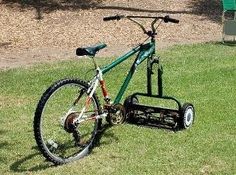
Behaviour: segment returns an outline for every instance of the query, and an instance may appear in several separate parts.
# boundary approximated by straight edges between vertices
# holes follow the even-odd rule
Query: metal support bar
[[[147,94],[151,96],[152,94],[153,96],[152,89],[152,75],[154,74],[153,70],[153,66],[154,64],[158,64],[158,70],[157,75],[158,85],[157,83],[158,89],[158,95],[160,95],[159,90],[160,87],[161,89],[161,95],[162,93],[162,77],[159,76],[162,76],[162,70],[159,70],[159,68],[162,69],[162,66],[160,66],[159,61],[159,57],[157,58],[149,58],[147,62]]]
[[[180,101],[179,101],[175,98],[170,96],[166,96],[152,95],[147,94],[143,93],[140,93],[139,92],[132,94],[133,98],[134,96],[138,97],[136,96],[142,96],[156,98],[167,100],[174,100],[172,101],[176,102],[177,106],[178,106],[178,110],[182,109],[181,108],[181,104]]]
[[[162,80],[163,68],[160,64],[158,67],[158,94],[161,98],[163,95],[163,85]]]
[[[147,65],[147,94],[152,95],[152,84],[151,86],[152,82],[152,77],[151,77],[153,73],[152,71],[152,67],[151,60],[153,58],[148,58]]]

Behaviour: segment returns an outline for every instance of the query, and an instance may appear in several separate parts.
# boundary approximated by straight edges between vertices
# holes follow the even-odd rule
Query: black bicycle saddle
[[[106,47],[107,45],[103,43],[101,43],[93,46],[82,48],[77,48],[76,51],[76,55],[79,56],[85,56],[83,55],[91,56],[95,56],[96,53],[100,50]]]

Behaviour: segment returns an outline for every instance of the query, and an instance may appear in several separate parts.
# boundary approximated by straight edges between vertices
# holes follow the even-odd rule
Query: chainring
[[[124,123],[125,119],[125,109],[123,105],[120,104],[117,104],[109,106],[108,113],[108,115],[106,119],[109,124],[114,125],[120,124]]]

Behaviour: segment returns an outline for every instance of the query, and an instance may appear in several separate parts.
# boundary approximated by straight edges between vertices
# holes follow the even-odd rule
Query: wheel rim
[[[77,84],[67,84],[60,87],[55,91],[51,94],[44,107],[42,113],[42,117],[40,123],[40,132],[43,144],[44,149],[52,158],[56,160],[65,162],[70,161],[85,154],[89,151],[88,147],[89,147],[94,136],[94,132],[96,125],[96,120],[89,120],[81,123],[77,126],[76,131],[79,136],[80,134],[80,141],[76,144],[75,138],[72,134],[67,132],[61,124],[61,119],[63,115],[73,108],[73,111],[79,112],[84,104],[87,97],[86,93],[82,96],[79,102],[73,107],[73,103],[78,95],[79,90],[84,87]],[[91,115],[97,112],[98,107],[97,107],[94,99],[92,97],[90,107],[86,115]]]
[[[186,127],[188,127],[193,123],[194,115],[194,111],[192,106],[190,106],[185,110],[184,117],[184,123]]]

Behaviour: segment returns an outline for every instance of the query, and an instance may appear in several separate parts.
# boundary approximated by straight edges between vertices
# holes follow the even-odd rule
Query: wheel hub
[[[190,126],[193,120],[193,112],[192,108],[188,108],[185,114],[185,122],[187,126]]]
[[[69,133],[73,133],[75,131],[76,127],[76,126],[73,121],[74,121],[74,120],[77,116],[78,115],[74,112],[72,113],[70,113],[66,118],[64,124],[64,129]]]

